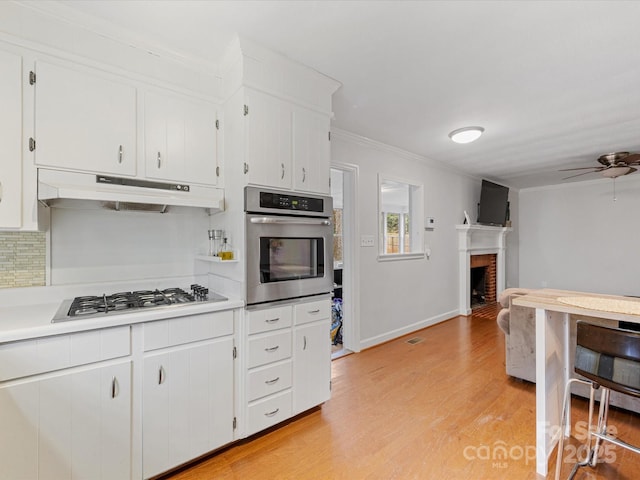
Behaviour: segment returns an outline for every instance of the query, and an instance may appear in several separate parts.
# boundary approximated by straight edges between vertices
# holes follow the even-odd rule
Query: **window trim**
[[[383,174],[378,174],[378,206],[377,210],[378,224],[378,240],[379,244],[377,261],[395,261],[400,260],[425,259],[424,246],[424,185],[409,181],[405,179],[395,177]],[[384,221],[387,213],[401,213],[399,212],[384,212],[382,202],[382,187],[385,182],[392,182],[405,184],[410,186],[409,210],[410,216],[409,223],[411,231],[415,229],[415,249],[410,252],[388,254],[384,252],[386,232]],[[400,214],[403,218],[405,214]],[[404,232],[401,236],[404,238]]]

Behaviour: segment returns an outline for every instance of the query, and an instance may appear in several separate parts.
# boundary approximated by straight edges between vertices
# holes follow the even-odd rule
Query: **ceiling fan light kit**
[[[631,167],[627,166],[614,166],[614,167],[603,170],[602,173],[603,176],[609,178],[616,178],[620,176],[626,175],[636,170]]]
[[[469,127],[464,127],[453,131],[448,134],[449,138],[453,141],[460,144],[464,144],[472,142],[476,140],[481,136],[484,131],[484,128],[479,126],[473,126]]]

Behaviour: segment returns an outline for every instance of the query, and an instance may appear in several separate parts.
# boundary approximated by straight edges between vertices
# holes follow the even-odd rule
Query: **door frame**
[[[356,244],[356,240],[359,236],[358,207],[358,189],[359,167],[356,165],[338,162],[331,162],[331,169],[343,171],[343,276],[342,282],[343,288],[343,313],[345,320],[343,324],[343,348],[357,353],[361,350],[360,341],[360,319],[359,315],[360,295],[359,282],[356,281],[356,272],[359,272],[359,250]]]

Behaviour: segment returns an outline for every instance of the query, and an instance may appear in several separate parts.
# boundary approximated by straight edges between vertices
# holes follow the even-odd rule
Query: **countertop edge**
[[[55,323],[51,323],[50,318],[36,319],[34,323],[25,322],[26,326],[20,327],[20,320],[10,321],[3,325],[4,321],[0,319],[0,344],[71,333],[122,326],[199,314],[242,308],[246,305],[242,300],[230,299],[225,301],[209,303],[204,302],[191,305],[182,305],[174,307],[160,308],[151,310],[125,313],[110,313],[103,316]],[[19,313],[21,307],[4,309],[3,316],[14,309],[17,316],[25,316]],[[52,305],[43,305],[43,310],[50,310]],[[35,309],[38,305],[30,307],[22,307]]]

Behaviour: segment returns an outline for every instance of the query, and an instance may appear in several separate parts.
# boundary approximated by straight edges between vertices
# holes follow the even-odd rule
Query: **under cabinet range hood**
[[[46,206],[64,208],[97,208],[113,210],[132,210],[164,213],[171,207],[192,207],[208,209],[212,213],[224,210],[224,191],[219,188],[181,183],[161,182],[97,174],[38,169],[38,200]]]

